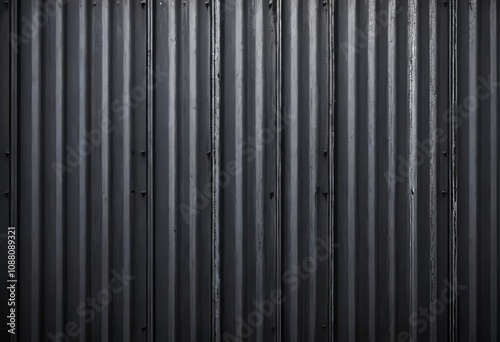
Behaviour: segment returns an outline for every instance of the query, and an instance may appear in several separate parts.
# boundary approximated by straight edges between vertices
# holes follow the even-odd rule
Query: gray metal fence
[[[15,337],[2,327],[0,340],[48,341],[498,341],[499,310],[498,283],[498,177],[498,47],[499,17],[496,0],[247,0],[6,0],[0,6],[0,181],[1,317],[9,315],[7,284],[7,226],[17,227],[17,296]]]

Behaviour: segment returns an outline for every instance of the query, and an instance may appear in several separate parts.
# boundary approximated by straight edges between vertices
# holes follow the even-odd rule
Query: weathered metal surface
[[[19,241],[18,340],[36,341],[70,337],[79,341],[102,340],[138,341],[145,337],[146,317],[146,200],[141,191],[147,191],[147,158],[139,152],[146,149],[146,99],[141,97],[145,91],[146,67],[145,62],[146,12],[139,3],[127,1],[103,2],[70,1],[65,3],[29,1],[18,2],[19,31],[25,39],[10,47],[19,49],[18,60],[19,110],[10,114],[19,118],[18,184],[19,212],[18,219]],[[134,276],[134,280],[126,280],[128,275]]]
[[[210,32],[210,8],[200,1],[170,1],[155,1],[153,7],[153,64],[167,76],[153,91],[153,176],[152,186],[154,191],[153,202],[154,215],[152,219],[154,232],[154,336],[154,340],[185,341],[210,340],[211,328],[211,298],[212,294],[211,279],[212,242],[211,225],[211,114],[210,77],[211,73]]]
[[[468,286],[462,290],[457,302],[456,334],[458,340],[474,339],[488,341],[498,341],[499,316],[498,279],[499,264],[498,259],[498,213],[499,209],[498,192],[498,159],[499,155],[498,134],[499,129],[498,122],[499,111],[498,106],[498,45],[499,19],[496,1],[471,1],[467,4],[458,1],[457,42],[457,99],[455,117],[457,164],[457,266],[456,274],[458,286]]]
[[[333,341],[496,341],[498,337],[498,97],[498,8],[495,0],[456,1],[376,0],[301,1],[297,0],[150,0],[146,1],[10,0],[0,6],[0,192],[0,246],[5,260],[4,235],[9,224],[18,227],[18,341],[137,341]],[[1,287],[2,317],[6,317],[7,292]]]

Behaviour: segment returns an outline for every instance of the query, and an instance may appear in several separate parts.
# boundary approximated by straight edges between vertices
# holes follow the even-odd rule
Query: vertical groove
[[[410,313],[417,312],[418,299],[417,297],[418,293],[417,250],[417,196],[418,192],[417,183],[417,119],[417,79],[418,37],[418,23],[417,19],[418,13],[418,6],[416,0],[410,0],[408,7],[408,49],[409,54],[408,71],[409,133],[409,171],[408,188],[410,206],[409,221],[409,226],[410,276]],[[417,336],[416,325],[410,327],[412,340],[416,340]]]
[[[243,317],[243,234],[243,153],[242,149],[243,145],[243,100],[244,96],[243,79],[243,32],[244,28],[243,23],[243,0],[235,1],[235,142],[235,167],[238,171],[235,175],[235,211],[234,215],[235,219],[235,239],[234,243],[235,253],[235,312],[236,317]]]
[[[437,23],[436,10],[436,0],[430,0],[429,13],[430,17],[429,26],[429,85],[429,187],[430,239],[430,266],[430,285],[430,298],[429,307],[435,303],[437,299],[437,173],[436,150],[437,110],[437,104],[436,81],[437,74],[436,69],[437,40],[436,27]],[[437,325],[435,316],[431,310],[430,329],[430,341],[437,342]]]
[[[477,337],[477,221],[477,174],[478,136],[477,138],[478,127],[477,108],[470,108],[469,129],[469,199],[468,203],[469,217],[469,305],[469,339],[474,342]],[[469,5],[470,9],[469,14],[469,83],[469,96],[476,98],[477,62],[477,0],[470,0]]]
[[[318,70],[317,66],[318,46],[317,38],[318,34],[317,11],[317,1],[309,1],[309,16],[308,20],[309,28],[309,118],[309,195],[309,213],[310,217],[309,222],[309,256],[314,258],[317,242],[317,206],[316,199],[319,194],[317,190],[318,183],[317,178],[318,162],[317,157],[318,133],[318,103],[317,74]],[[309,341],[315,341],[317,288],[316,287],[317,281],[317,272],[311,272],[309,280]],[[291,151],[295,154],[296,149]]]
[[[376,135],[376,115],[375,111],[376,107],[376,14],[376,0],[369,0],[368,11],[368,126],[368,148],[368,192],[367,196],[368,206],[368,213],[367,224],[368,232],[367,236],[368,242],[368,275],[369,297],[368,302],[369,338],[371,342],[376,340],[376,270],[375,229],[375,210],[376,188],[375,182],[376,172]]]
[[[256,287],[255,300],[260,303],[263,301],[264,276],[264,180],[264,146],[263,142],[264,98],[264,44],[263,40],[264,35],[263,6],[262,0],[256,0],[255,3],[255,130],[256,148],[255,171],[256,197],[255,206],[256,210],[255,214],[256,230]],[[263,324],[259,324],[256,328],[256,341],[261,341],[263,338]]]
[[[123,224],[123,264],[124,266],[123,273],[127,275],[132,274],[131,267],[131,223],[130,218],[131,202],[131,153],[131,122],[130,107],[125,106],[123,116],[123,167]],[[130,0],[123,0],[123,14],[124,18],[123,23],[123,43],[124,49],[123,54],[123,86],[124,98],[130,100],[131,76],[132,65],[131,60],[131,29]],[[130,292],[130,287],[126,286],[123,291],[123,342],[130,342],[131,303]]]
[[[63,137],[63,100],[64,96],[63,89],[63,53],[64,49],[63,42],[63,10],[59,0],[55,0],[56,4],[55,25],[55,90],[54,94],[55,98],[55,156],[57,164],[62,166],[63,160],[63,148],[64,144]],[[55,272],[56,277],[55,281],[56,301],[55,305],[56,317],[56,331],[63,331],[64,318],[64,277],[63,262],[64,258],[63,215],[63,192],[64,178],[55,181],[55,240],[55,255],[56,259]]]
[[[395,285],[396,277],[396,271],[395,258],[396,254],[395,247],[395,198],[396,184],[395,180],[396,170],[396,149],[395,145],[396,137],[395,131],[396,119],[396,57],[395,53],[396,49],[396,0],[389,0],[388,9],[389,13],[388,24],[388,98],[388,172],[389,176],[388,201],[388,271],[389,277],[388,281],[389,285],[389,330],[390,342],[394,342],[396,333],[395,321],[396,321],[395,313],[396,307],[396,289]]]
[[[498,231],[498,149],[498,142],[497,138],[498,130],[498,92],[491,92],[491,120],[490,124],[491,134],[491,144],[490,142],[491,154],[490,158],[491,164],[490,184],[491,192],[490,208],[491,218],[491,246],[490,273],[491,271],[490,298],[491,342],[498,341],[498,259]],[[490,0],[490,56],[491,84],[497,84],[498,76],[497,64],[498,62],[498,53],[497,48],[498,40],[497,32],[498,28],[497,17],[497,4],[496,0]]]
[[[177,187],[177,86],[177,23],[176,16],[177,6],[175,0],[171,0],[169,5],[168,16],[168,38],[169,43],[168,70],[169,77],[168,110],[168,128],[169,136],[168,143],[169,149],[168,153],[172,167],[169,167],[168,176],[168,203],[177,203],[176,193]],[[168,229],[169,232],[168,237],[169,241],[168,252],[169,257],[168,276],[168,332],[169,340],[176,341],[176,308],[177,304],[176,295],[176,245],[177,212],[175,205],[170,205],[168,218],[169,222]]]
[[[40,231],[41,212],[40,205],[40,193],[41,181],[40,177],[41,167],[40,153],[41,155],[41,141],[40,126],[41,120],[40,113],[41,101],[40,48],[40,29],[36,27],[31,43],[31,101],[31,187],[31,205],[32,217],[31,227],[32,231],[31,235],[32,243],[31,259],[32,269],[30,282],[31,284],[31,342],[39,341],[40,335],[40,284],[41,286],[40,275],[41,260]],[[38,6],[39,2],[31,1],[31,8],[32,20],[35,20],[35,14],[39,11]]]
[[[102,5],[102,97],[102,101],[101,110],[102,108],[101,131],[104,133],[102,139],[102,153],[101,157],[102,173],[102,236],[101,255],[102,259],[101,270],[101,289],[108,289],[109,261],[109,177],[110,141],[108,125],[110,123],[109,110],[109,67],[110,63],[109,50],[110,46],[109,39],[110,32],[109,23],[109,0],[103,0]],[[109,308],[105,307],[101,314],[102,321],[101,332],[101,339],[106,341],[109,337]]]
[[[88,195],[87,186],[87,157],[82,157],[79,175],[79,192],[80,196],[79,207],[79,280],[80,287],[79,292],[79,300],[81,303],[85,302],[87,295],[87,246],[88,242],[87,237],[87,203],[86,199]],[[79,62],[78,76],[79,84],[79,143],[85,142],[87,144],[85,135],[87,131],[87,96],[88,94],[86,85],[88,80],[87,73],[87,15],[86,0],[80,0],[79,21],[79,55],[81,59]],[[81,330],[79,342],[87,342],[87,328],[85,316],[80,315],[79,326]],[[89,147],[85,146],[86,150]]]
[[[219,215],[220,193],[219,185],[220,169],[220,79],[220,7],[220,0],[213,0],[212,4],[211,25],[211,57],[212,67],[211,74],[211,131],[212,165],[212,208],[211,212],[212,222],[212,341],[219,342],[221,338],[220,329],[220,220]]]
[[[298,82],[299,84],[298,73],[299,68],[298,61],[299,50],[298,37],[298,10],[299,0],[290,0],[289,4],[291,13],[290,16],[290,49],[289,53],[290,63],[290,70],[288,71],[290,76],[290,92],[289,96],[290,100],[290,135],[289,140],[291,153],[289,157],[290,163],[289,167],[290,173],[289,195],[287,196],[289,201],[290,225],[287,229],[289,229],[289,249],[288,264],[291,270],[298,266],[298,200],[297,196],[298,192],[298,157],[296,151],[298,151],[298,114],[298,99],[299,95]],[[290,320],[287,322],[291,340],[295,342],[298,337],[298,295],[297,291],[291,291],[290,295],[289,304]]]
[[[189,154],[189,172],[190,176],[189,180],[190,198],[189,235],[189,277],[190,281],[189,290],[189,314],[191,341],[197,341],[196,333],[197,329],[196,315],[197,313],[197,299],[196,294],[197,284],[196,239],[197,241],[196,232],[197,224],[195,207],[197,207],[197,136],[198,132],[197,127],[197,63],[197,7],[196,0],[191,0],[190,4],[189,19],[189,115],[189,145],[190,149]]]
[[[356,29],[356,21],[357,1],[350,1],[348,4],[348,11],[347,16],[348,24],[348,41],[347,72],[348,76],[347,97],[347,134],[348,138],[347,147],[347,193],[348,198],[347,203],[347,217],[348,221],[347,234],[347,270],[348,268],[347,284],[348,294],[347,292],[348,314],[347,313],[348,342],[354,342],[356,339],[356,229],[356,170],[356,118],[357,114],[356,97]]]

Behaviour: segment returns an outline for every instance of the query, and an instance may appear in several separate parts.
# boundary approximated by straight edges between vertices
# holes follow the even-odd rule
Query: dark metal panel
[[[30,39],[24,44],[18,45],[19,53],[19,64],[25,66],[19,69],[19,127],[20,133],[19,142],[19,170],[26,170],[19,173],[19,207],[24,208],[23,215],[19,215],[19,261],[20,265],[19,276],[20,289],[19,294],[19,320],[31,329],[19,329],[18,340],[37,341],[41,336],[40,307],[40,290],[41,286],[40,271],[41,260],[40,247],[40,202],[40,154],[39,150],[41,146],[40,133],[40,43],[39,28],[35,28]],[[37,7],[32,1],[19,3],[19,18],[32,18]]]
[[[0,74],[0,97],[8,105],[0,118],[0,153],[19,144],[19,152],[10,158],[0,156],[0,185],[14,190],[18,176],[19,193],[0,200],[0,233],[19,216],[19,341],[70,339],[79,341],[208,340],[295,340],[384,341],[497,340],[498,336],[498,53],[498,12],[495,0],[453,1],[373,0],[309,1],[217,0],[205,1],[69,1],[19,1],[19,8],[4,6],[0,11]],[[22,38],[15,47],[4,36],[17,25]]]
[[[154,340],[202,341],[211,339],[211,298],[212,294],[211,279],[212,232],[211,217],[212,208],[211,143],[210,113],[211,108],[210,81],[211,70],[210,45],[210,8],[203,2],[193,0],[184,2],[172,1],[154,1],[153,63],[157,69],[156,73],[162,77],[153,91],[153,152],[154,163],[153,167],[154,243],[155,252],[154,263]]]
[[[88,148],[84,143],[86,139],[85,135],[88,125],[88,105],[87,100],[89,91],[87,87],[88,54],[87,45],[87,22],[89,6],[80,6],[84,3],[76,2],[69,2],[65,12],[67,23],[74,23],[74,25],[67,25],[64,39],[68,50],[67,59],[73,63],[67,63],[65,81],[68,97],[65,103],[66,120],[64,124],[65,136],[67,146],[63,153],[72,152],[71,162],[80,163],[80,167],[66,174],[66,181],[65,196],[73,198],[66,205],[66,237],[67,249],[76,252],[67,254],[67,300],[66,304],[67,320],[77,322],[80,328],[79,341],[88,341],[89,332],[83,316],[79,315],[76,309],[80,303],[84,302],[88,294],[88,266],[88,241],[89,208],[87,199],[88,193],[88,165],[86,156],[78,156]]]
[[[438,315],[433,311],[448,275],[447,170],[447,143],[448,65],[447,8],[439,2],[389,1],[341,1],[336,3],[335,108],[335,236],[336,247],[335,278],[336,282],[335,337],[341,340],[439,340],[447,336],[447,304]],[[431,310],[430,319],[422,315],[422,310]]]
[[[221,316],[221,340],[242,339],[252,341],[273,340],[277,334],[276,323],[277,303],[273,302],[277,293],[276,256],[276,139],[278,126],[276,120],[276,59],[275,6],[265,1],[222,1],[220,5],[221,15],[220,29],[221,65],[220,69],[221,79],[220,140],[221,148],[219,176],[220,209],[221,300],[220,304]]]
[[[330,151],[329,118],[329,22],[330,18],[327,6],[319,2],[283,1],[282,6],[282,67],[280,76],[282,80],[282,165],[280,171],[282,175],[282,234],[281,238],[282,248],[282,286],[286,299],[282,305],[282,327],[283,340],[291,341],[310,340],[329,340],[329,289],[331,285],[329,281],[329,243],[332,230],[328,220],[330,195],[329,158]]]
[[[20,218],[20,264],[19,321],[21,325],[18,339],[29,341],[68,339],[83,341],[98,340],[139,340],[145,337],[146,279],[145,275],[146,255],[146,180],[147,158],[138,152],[146,149],[146,98],[141,95],[146,91],[145,46],[145,23],[146,13],[141,3],[121,2],[23,2],[19,8],[21,39],[18,46],[18,58],[23,67],[19,74],[20,100],[19,203],[23,208]]]
[[[498,139],[498,56],[497,52],[498,18],[497,3],[493,1],[470,1],[470,4],[458,3],[458,72],[457,76],[458,94],[455,116],[457,133],[458,207],[458,221],[457,250],[458,266],[457,286],[460,292],[458,299],[458,340],[476,340],[493,341],[498,339],[498,232]]]

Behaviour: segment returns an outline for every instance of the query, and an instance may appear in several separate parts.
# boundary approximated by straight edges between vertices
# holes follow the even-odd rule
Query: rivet
[[[5,156],[9,157],[10,155],[10,151],[6,151],[5,154]]]
[[[327,156],[328,152],[329,151],[325,150],[323,152],[324,156]]]
[[[274,192],[270,192],[270,198],[273,198],[274,196]]]
[[[447,192],[448,191],[443,191],[441,192],[443,196],[446,196]]]
[[[140,152],[142,156],[145,156],[146,152],[147,151],[143,150]]]
[[[144,198],[146,194],[146,191],[142,191],[141,194]]]

